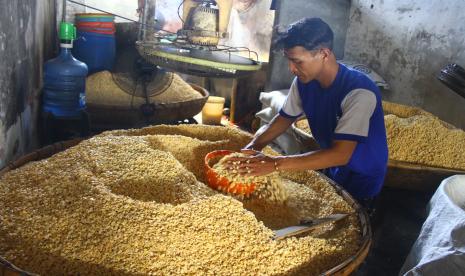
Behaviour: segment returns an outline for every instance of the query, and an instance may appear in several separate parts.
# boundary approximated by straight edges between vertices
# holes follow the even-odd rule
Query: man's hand
[[[246,176],[259,176],[268,174],[273,172],[277,170],[277,161],[280,157],[273,157],[267,156],[260,152],[258,154],[248,157],[243,157],[239,158],[237,157],[229,159],[227,169],[231,170],[235,170],[239,173]],[[255,153],[257,151],[252,151]]]
[[[251,149],[245,148],[240,150],[242,151],[241,152],[248,155],[253,156],[259,155],[264,153],[260,152],[262,151],[258,151],[254,149],[250,148]]]

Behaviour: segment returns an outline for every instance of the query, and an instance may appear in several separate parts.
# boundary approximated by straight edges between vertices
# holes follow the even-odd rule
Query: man
[[[332,50],[333,32],[325,22],[318,18],[305,18],[289,26],[286,32],[277,34],[276,47],[283,50],[289,62],[289,69],[296,77],[293,82],[286,100],[280,111],[263,132],[255,136],[242,151],[255,156],[240,159],[241,163],[239,167],[242,173],[252,175],[263,175],[278,170],[319,170],[328,168],[327,173],[330,178],[343,187],[364,205],[380,192],[387,168],[388,152],[380,92],[376,85],[365,75],[358,71],[349,69],[343,65],[338,63]],[[321,149],[303,154],[288,156],[269,157],[258,153],[270,142],[284,132],[302,114],[306,115],[313,135]]]

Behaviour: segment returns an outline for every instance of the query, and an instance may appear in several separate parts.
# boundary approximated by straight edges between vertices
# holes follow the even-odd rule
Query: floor
[[[428,203],[434,192],[408,191],[384,187],[380,195],[377,204],[377,214],[374,220],[373,230],[374,230],[372,247],[365,261],[354,275],[358,276],[365,275],[398,275],[399,272],[407,256],[421,229],[423,223],[427,216],[426,209]]]

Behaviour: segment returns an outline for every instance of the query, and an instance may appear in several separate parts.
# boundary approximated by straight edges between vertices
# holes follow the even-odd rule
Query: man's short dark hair
[[[304,18],[294,23],[290,24],[288,28],[284,31],[280,31],[276,27],[275,32],[274,49],[276,50],[289,49],[298,46],[304,47],[305,49],[310,51],[325,48],[332,50],[333,46],[333,32],[328,24],[319,18]]]

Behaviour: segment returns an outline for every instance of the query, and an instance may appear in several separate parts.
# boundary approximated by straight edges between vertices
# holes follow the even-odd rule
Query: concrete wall
[[[345,58],[367,64],[385,78],[390,85],[392,91],[385,93],[383,97],[388,100],[420,107],[435,114],[446,121],[464,129],[465,125],[465,99],[461,97],[438,81],[435,76],[443,66],[449,63],[457,63],[465,67],[465,1],[413,1],[353,0],[350,15],[349,27],[346,40]]]
[[[285,26],[298,20],[305,17],[319,17],[329,24],[333,30],[334,34],[334,51],[338,59],[342,59],[344,54],[344,50],[349,19],[350,4],[350,0],[327,0],[323,1],[313,0],[276,0],[275,25],[280,25]],[[271,90],[289,88],[294,76],[289,72],[287,60],[283,57],[281,53],[278,52],[274,53],[270,53],[270,63],[269,82],[266,89]]]
[[[55,0],[36,1],[32,0],[0,0],[0,122],[0,168],[8,162],[28,152],[37,147],[37,127],[40,93],[42,82],[42,61],[51,57],[55,48]]]
[[[138,20],[138,16],[136,11],[138,6],[138,1],[134,0],[129,1],[127,0],[111,0],[107,1],[97,0],[73,0],[76,2],[80,3],[122,16],[129,18],[133,20]],[[101,13],[100,11],[89,8],[84,7],[84,6],[69,2],[66,2],[66,21],[68,22],[75,23],[75,13]],[[60,21],[62,17],[62,0],[57,0],[57,14]],[[129,21],[116,17],[114,22],[127,22]]]

